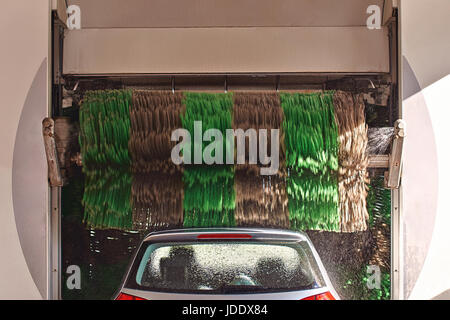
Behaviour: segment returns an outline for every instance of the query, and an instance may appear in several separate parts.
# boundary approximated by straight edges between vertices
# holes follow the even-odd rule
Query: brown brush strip
[[[135,176],[132,184],[133,206],[133,222],[135,230],[144,230],[149,227],[164,226],[181,226],[183,219],[183,207],[182,203],[183,195],[183,189],[182,176],[179,172],[172,174],[158,173],[154,173],[139,175]]]
[[[279,152],[280,162],[279,176],[284,174],[285,158],[284,135],[282,129],[282,124],[284,115],[281,106],[279,94],[272,92],[237,92],[233,94],[234,105],[233,112],[233,129],[242,129],[245,131],[248,129],[253,129],[257,130],[262,129],[266,129],[268,138],[268,153],[271,149],[270,129],[280,129],[280,148]],[[236,165],[236,169],[241,170],[252,170],[253,166],[246,164],[242,165]],[[246,158],[248,161],[248,138],[246,138]]]
[[[238,226],[289,228],[288,202],[285,179],[285,152],[283,144],[284,139],[282,130],[283,112],[280,103],[280,98],[278,94],[273,92],[236,92],[233,96],[234,101],[233,118],[233,129],[256,129],[267,129],[269,153],[271,148],[270,129],[280,129],[280,167],[278,175],[270,176],[260,176],[260,165],[244,164],[236,165],[235,177],[236,199],[235,219]],[[248,161],[248,139],[246,139],[246,158]]]
[[[375,245],[374,252],[369,262],[370,265],[376,265],[380,267],[383,272],[390,272],[390,262],[391,258],[390,245],[390,229],[389,225],[383,223],[379,223],[374,225],[371,229],[372,236],[375,241]]]
[[[183,98],[182,93],[176,93],[157,91],[151,91],[137,90],[133,92],[132,105],[130,112],[131,127],[130,132],[129,150],[131,154],[133,166],[133,172],[140,172],[138,173],[166,170],[170,173],[174,168],[171,159],[171,150],[177,143],[171,141],[171,137],[172,131],[182,127],[180,115],[184,112],[184,107],[182,103]],[[158,169],[155,169],[154,161],[158,162]]]
[[[285,186],[284,178],[277,176],[261,176],[250,173],[247,171],[239,170],[235,172],[236,204],[235,215],[236,225],[240,226],[257,227],[259,226],[264,227],[289,228],[288,201]]]
[[[135,90],[133,94],[130,116],[131,126],[130,133],[129,150],[132,160],[133,181],[132,186],[133,224],[135,230],[144,230],[151,227],[166,226],[181,226],[183,219],[183,194],[182,167],[174,165],[171,159],[171,151],[176,143],[171,141],[172,131],[182,127],[180,115],[185,111],[182,102],[183,97],[181,93]]]
[[[367,143],[368,145],[367,126],[365,122],[364,104],[361,96],[341,91],[337,91],[334,96],[335,117],[338,125],[340,145],[339,150],[339,188],[340,228],[342,232],[352,232],[363,231],[367,229],[368,214],[366,205],[368,174],[367,168],[368,162]]]

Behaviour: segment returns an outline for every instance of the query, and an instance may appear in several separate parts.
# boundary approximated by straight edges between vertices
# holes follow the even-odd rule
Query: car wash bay
[[[306,231],[313,242],[339,295],[348,299],[390,299],[391,249],[391,191],[385,188],[385,179],[398,111],[396,60],[396,10],[385,8],[382,29],[369,31],[366,26],[365,1],[347,1],[349,7],[332,16],[331,4],[285,3],[275,17],[263,9],[270,5],[262,2],[257,16],[227,18],[224,12],[238,10],[237,5],[227,5],[222,9],[201,7],[217,19],[210,20],[195,12],[160,20],[155,17],[180,14],[181,8],[170,10],[154,3],[152,25],[137,13],[147,5],[136,0],[133,6],[114,5],[111,19],[100,13],[100,2],[68,1],[80,5],[83,13],[82,30],[65,30],[55,16],[55,72],[53,116],[62,182],[61,194],[61,244],[60,292],[63,299],[110,298],[119,284],[130,258],[143,236],[156,229],[225,226],[270,227]],[[193,132],[194,121],[203,121],[204,129],[280,129],[280,166],[276,175],[260,176],[261,163],[250,165],[174,165],[169,155],[176,142],[169,141],[173,130],[180,128]],[[72,265],[81,267],[81,290],[71,290],[66,286],[67,268]],[[381,273],[381,288],[371,291],[366,287],[367,266],[379,266]],[[123,19],[128,15],[139,15],[132,19]],[[315,19],[311,20],[308,13],[315,13]],[[302,17],[288,15],[293,11]]]

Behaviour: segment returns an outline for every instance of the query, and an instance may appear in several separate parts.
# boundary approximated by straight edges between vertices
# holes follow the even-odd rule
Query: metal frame
[[[404,279],[403,248],[403,221],[402,188],[400,184],[400,188],[391,191],[391,274],[391,298],[395,300],[404,300],[404,287],[403,283]],[[402,72],[403,68],[402,57],[402,41],[401,36],[402,32],[401,9],[402,1],[398,1],[397,4],[398,15],[397,32],[397,70],[398,86],[397,90],[398,94],[398,104],[399,112],[398,116],[400,120],[403,117],[402,110],[403,85]]]
[[[397,300],[404,300],[403,287],[404,272],[403,269],[403,222],[402,199],[402,187],[391,191],[391,246],[391,289],[392,299]]]
[[[61,214],[61,187],[51,187],[51,198],[50,227],[50,248],[49,260],[50,264],[49,277],[50,289],[48,293],[48,300],[61,300],[61,228],[60,218]]]
[[[62,275],[61,264],[61,187],[51,187],[50,200],[50,210],[47,224],[48,228],[48,294],[47,298],[51,300],[61,299],[61,279]],[[404,277],[403,264],[403,232],[402,187],[391,191],[391,204],[392,208],[391,223],[391,294],[392,299],[404,299],[403,290],[403,281]],[[402,86],[401,27],[401,5],[402,1],[398,1],[398,12],[397,35],[398,47],[396,48],[398,65],[396,69],[398,81],[398,86],[397,88],[398,94],[399,118],[402,119]],[[60,95],[53,94],[55,80],[60,80],[62,61],[62,54],[59,58],[54,56],[54,48],[49,48],[52,65],[60,70],[55,72],[49,72],[49,110],[51,115],[55,110],[53,102],[60,105],[61,101],[51,101],[56,97],[60,100]],[[280,91],[280,76],[285,75],[314,76],[382,76],[387,74],[373,73],[359,74],[335,73],[328,74],[320,73],[309,73],[293,74],[289,73],[241,74],[233,74],[239,76],[245,75],[258,76],[276,76],[276,82],[273,90]],[[69,78],[87,79],[140,77],[144,78],[150,76],[148,74],[118,75],[102,75],[85,75],[69,76]],[[172,90],[175,90],[175,76],[170,81]],[[384,164],[379,163],[379,167],[385,165],[386,159],[375,159],[380,161]],[[202,75],[181,74],[177,76],[200,76]],[[224,85],[224,90],[228,90],[228,80]],[[53,34],[49,33],[53,42]],[[162,78],[169,75],[161,74]],[[224,73],[217,76],[226,76]],[[153,73],[151,76],[158,76]],[[59,42],[62,46],[63,41]],[[208,74],[209,77],[214,74]],[[50,25],[53,28],[52,22]]]
[[[61,300],[61,186],[49,186],[50,195],[49,204],[49,211],[47,221],[47,245],[48,276],[47,300]],[[49,22],[49,39],[51,39],[49,46],[49,60],[48,75],[48,92],[49,116],[57,116],[61,110],[62,100],[62,57],[64,28],[64,24],[54,13],[52,5],[50,3]],[[58,31],[57,35],[54,31]]]

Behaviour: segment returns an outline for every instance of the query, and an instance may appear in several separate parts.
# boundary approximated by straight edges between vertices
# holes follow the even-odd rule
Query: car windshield
[[[137,261],[133,275],[127,286],[142,290],[172,292],[215,294],[295,291],[322,287],[324,283],[315,259],[306,241],[285,243],[235,242],[155,243],[143,247]]]

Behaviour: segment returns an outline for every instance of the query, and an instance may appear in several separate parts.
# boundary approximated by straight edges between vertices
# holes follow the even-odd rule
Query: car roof
[[[246,234],[251,235],[253,240],[273,240],[296,241],[310,241],[305,232],[296,232],[288,230],[259,228],[238,228],[200,228],[180,229],[176,229],[153,232],[148,235],[144,240],[144,242],[151,241],[180,241],[197,240],[197,236],[204,234]]]

